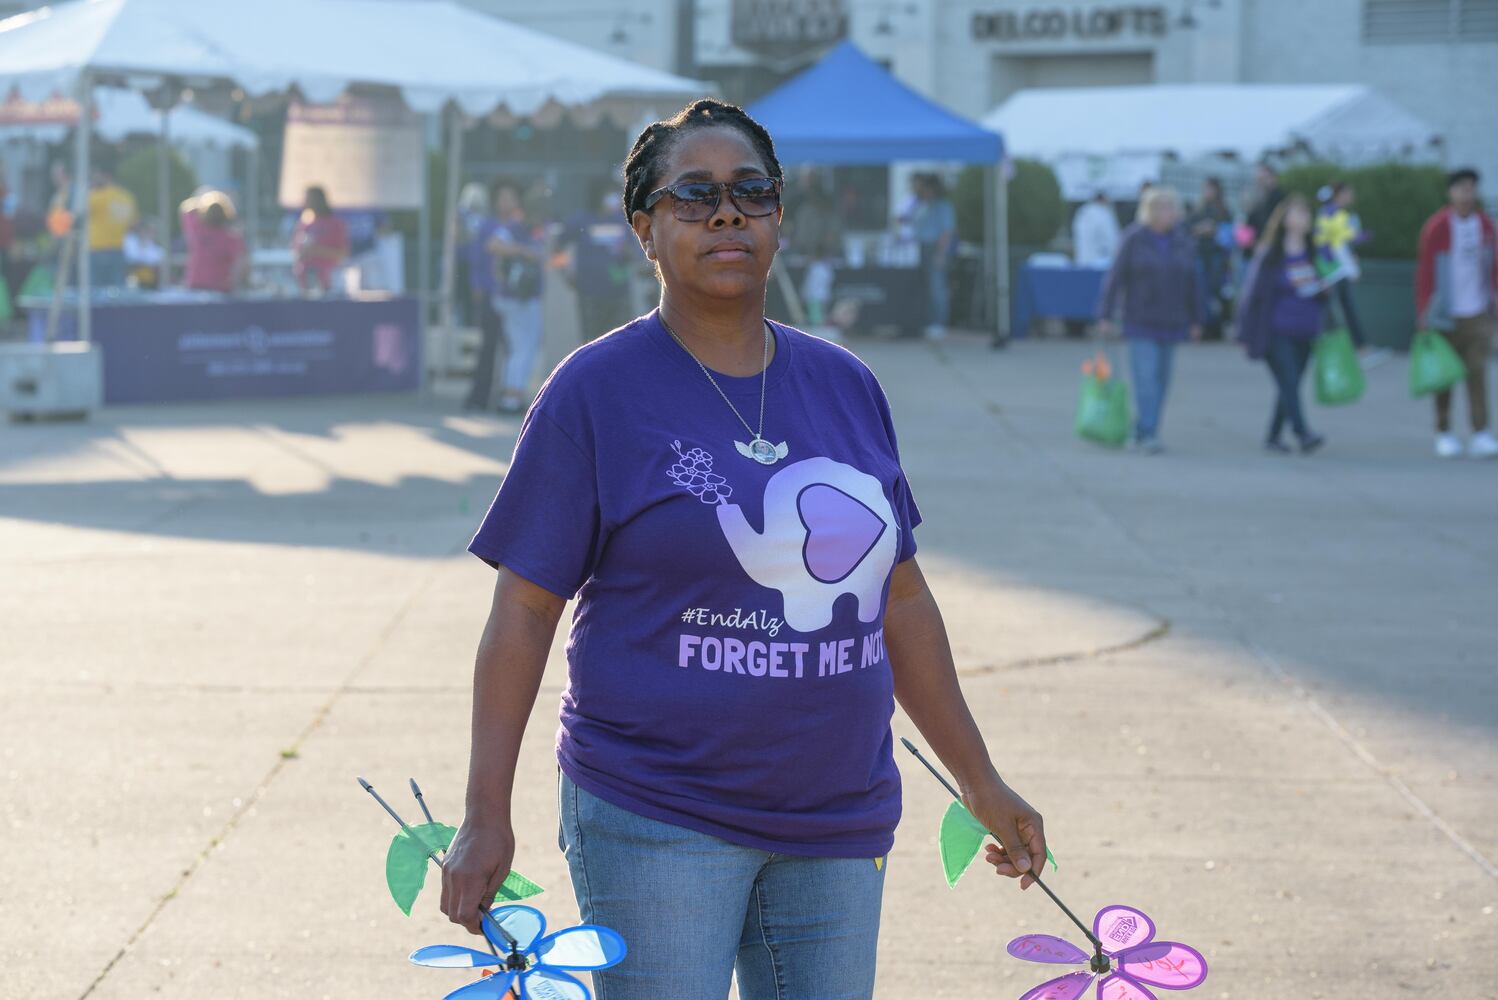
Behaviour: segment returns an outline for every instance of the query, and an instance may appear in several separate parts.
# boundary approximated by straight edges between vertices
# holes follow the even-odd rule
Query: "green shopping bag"
[[[1345,329],[1337,329],[1319,334],[1314,341],[1313,352],[1315,392],[1318,403],[1325,405],[1338,405],[1356,402],[1365,393],[1366,381],[1350,333]]]
[[[1084,375],[1075,418],[1074,431],[1082,438],[1110,447],[1121,447],[1129,436],[1130,416],[1126,385],[1119,379],[1101,377],[1096,374],[1089,373]]]
[[[46,298],[51,296],[53,291],[54,271],[49,264],[37,264],[31,270],[18,291],[17,298]]]
[[[1417,332],[1410,347],[1409,374],[1409,386],[1411,395],[1417,397],[1445,390],[1466,378],[1466,369],[1464,363],[1445,337],[1433,330]]]

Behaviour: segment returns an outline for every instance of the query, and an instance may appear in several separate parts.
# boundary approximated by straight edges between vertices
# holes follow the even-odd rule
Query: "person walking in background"
[[[1205,333],[1210,339],[1220,339],[1224,322],[1229,281],[1229,249],[1232,245],[1232,217],[1225,201],[1221,181],[1216,177],[1207,177],[1202,184],[1199,202],[1188,218],[1187,227],[1195,241],[1196,262],[1206,310]]]
[[[1091,200],[1079,206],[1073,218],[1072,227],[1074,258],[1076,264],[1083,267],[1106,268],[1110,266],[1117,251],[1121,236],[1121,230],[1115,210],[1106,193],[1099,190]]]
[[[1319,191],[1320,206],[1317,212],[1313,234],[1317,270],[1333,279],[1331,295],[1340,313],[1341,325],[1345,327],[1362,355],[1364,368],[1374,367],[1387,361],[1392,355],[1387,349],[1374,349],[1368,343],[1357,311],[1352,286],[1362,276],[1355,248],[1367,239],[1359,216],[1352,209],[1355,199],[1354,189],[1346,181],[1338,181]]]
[[[1136,412],[1135,445],[1146,453],[1160,453],[1159,427],[1172,373],[1174,346],[1184,339],[1200,340],[1203,308],[1191,238],[1178,226],[1180,215],[1178,196],[1170,186],[1151,186],[1141,197],[1137,221],[1126,229],[1105,281],[1099,313],[1100,329],[1106,336],[1116,330],[1121,313],[1122,332],[1128,343]]]
[[[127,267],[123,248],[126,236],[138,220],[139,215],[135,198],[117,183],[109,170],[100,168],[93,172],[87,203],[89,219],[90,281],[94,287],[104,288],[119,287],[125,283]]]
[[[1309,362],[1313,340],[1322,329],[1326,284],[1314,265],[1311,237],[1313,219],[1309,202],[1303,195],[1293,194],[1283,200],[1270,218],[1245,276],[1244,293],[1239,302],[1238,337],[1250,358],[1265,360],[1278,391],[1265,442],[1266,450],[1284,454],[1290,451],[1281,438],[1287,422],[1304,453],[1311,453],[1323,445],[1325,439],[1308,428],[1300,396],[1300,385]]]
[[[934,174],[918,175],[915,183],[917,199],[912,218],[913,234],[919,246],[919,259],[927,290],[929,310],[926,336],[932,340],[942,340],[946,334],[950,311],[950,296],[948,268],[956,242],[956,219],[954,209],[940,177]]]
[[[488,192],[484,184],[470,181],[462,187],[457,202],[457,251],[462,259],[455,261],[454,296],[460,312],[459,320],[463,325],[482,327],[479,299],[480,293],[474,282],[474,246],[482,246],[480,234],[491,218]]]
[[[233,226],[235,215],[234,203],[225,192],[205,188],[184,201],[179,211],[187,252],[184,281],[187,288],[231,293],[244,286],[247,278],[249,262],[244,238]]]
[[[1498,457],[1498,441],[1489,430],[1486,374],[1493,343],[1495,314],[1498,310],[1498,233],[1491,218],[1478,207],[1479,173],[1466,167],[1452,172],[1448,178],[1448,204],[1427,220],[1420,233],[1416,277],[1416,306],[1420,329],[1437,329],[1450,343],[1466,366],[1466,388],[1472,436],[1465,450],[1475,458]],[[1460,456],[1464,451],[1461,440],[1451,431],[1452,388],[1435,394],[1436,455],[1447,458]]]
[[[325,293],[331,291],[333,273],[349,256],[350,244],[347,224],[333,213],[325,189],[320,186],[311,186],[306,190],[303,210],[293,234],[291,244],[295,258],[293,273],[301,290]]]
[[[1246,213],[1246,225],[1251,231],[1255,247],[1261,242],[1269,220],[1285,196],[1283,189],[1279,185],[1279,176],[1277,170],[1268,163],[1262,161],[1256,166],[1254,186]]]
[[[629,272],[630,260],[638,255],[629,229],[619,217],[620,194],[614,182],[604,180],[593,184],[589,208],[572,217],[565,225],[557,249],[570,251],[569,276],[577,298],[580,341],[586,342],[625,324],[631,318]]]
[[[492,298],[493,306],[501,318],[510,353],[503,367],[500,412],[511,414],[523,412],[530,401],[528,389],[538,356],[542,334],[542,301],[544,245],[525,215],[521,188],[514,181],[500,180],[494,186],[495,223],[486,244],[495,274],[496,291]]]
[[[493,387],[498,371],[508,354],[505,344],[504,322],[495,304],[500,287],[496,263],[488,245],[500,223],[493,213],[491,193],[481,185],[471,184],[465,190],[466,197],[461,220],[466,234],[465,257],[467,279],[471,295],[471,308],[480,330],[481,338],[473,375],[463,408],[472,411],[488,411],[492,406]]]

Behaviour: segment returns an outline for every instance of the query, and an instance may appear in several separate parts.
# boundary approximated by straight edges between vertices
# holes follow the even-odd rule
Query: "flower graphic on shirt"
[[[724,477],[712,473],[714,461],[711,455],[700,448],[693,448],[684,452],[678,439],[671,444],[679,460],[669,468],[668,474],[675,484],[687,490],[708,505],[726,503],[733,491]]]

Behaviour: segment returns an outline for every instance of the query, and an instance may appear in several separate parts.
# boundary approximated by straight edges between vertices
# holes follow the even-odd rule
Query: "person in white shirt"
[[[1105,268],[1110,266],[1119,245],[1121,232],[1116,214],[1106,194],[1099,191],[1092,200],[1080,206],[1074,216],[1072,225],[1075,262],[1081,266]]]

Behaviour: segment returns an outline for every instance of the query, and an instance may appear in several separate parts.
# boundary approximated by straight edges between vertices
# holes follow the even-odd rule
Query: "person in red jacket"
[[[1488,428],[1486,371],[1493,344],[1495,316],[1498,308],[1498,227],[1478,206],[1478,173],[1466,167],[1448,176],[1448,206],[1435,213],[1425,224],[1420,235],[1416,279],[1416,303],[1419,328],[1438,330],[1451,344],[1465,364],[1469,415],[1473,434],[1465,449],[1451,427],[1452,389],[1435,394],[1436,427],[1436,455],[1448,458],[1467,454],[1484,459],[1498,456],[1498,441]]]

